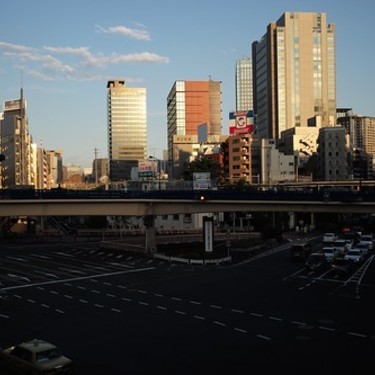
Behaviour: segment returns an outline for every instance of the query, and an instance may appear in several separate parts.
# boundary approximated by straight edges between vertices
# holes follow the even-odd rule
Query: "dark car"
[[[43,340],[33,339],[35,340],[27,341],[0,351],[0,371],[3,368],[22,374],[28,374],[32,375],[43,374],[73,374],[72,361],[63,355],[57,347]]]
[[[305,263],[305,267],[310,270],[318,270],[327,267],[328,265],[327,259],[323,253],[311,253],[308,257]]]
[[[350,260],[342,258],[337,258],[332,262],[331,267],[332,271],[339,274],[344,274],[348,273],[353,270],[353,269],[355,266],[354,262]]]

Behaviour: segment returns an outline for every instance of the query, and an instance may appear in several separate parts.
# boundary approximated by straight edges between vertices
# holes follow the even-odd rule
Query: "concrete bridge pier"
[[[157,247],[156,246],[156,237],[155,220],[155,216],[153,215],[147,215],[145,216],[144,217],[144,224],[146,229],[145,232],[146,236],[145,237],[145,246],[147,253],[151,253],[156,252]]]

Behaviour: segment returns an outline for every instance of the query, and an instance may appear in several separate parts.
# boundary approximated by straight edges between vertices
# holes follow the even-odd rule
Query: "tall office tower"
[[[34,177],[32,165],[33,154],[31,150],[32,138],[29,132],[28,124],[28,120],[26,112],[26,101],[23,96],[23,89],[21,89],[21,95],[20,99],[8,100],[4,102],[4,107],[3,118],[1,119],[0,136],[0,152],[5,156],[5,160],[1,164],[1,184],[2,188],[11,188],[17,186],[34,186]]]
[[[125,87],[125,81],[119,80],[114,80],[107,83],[107,104],[108,138],[109,164],[109,169],[110,179],[112,182],[130,179],[132,167],[138,167],[138,161],[144,161],[147,157],[147,119],[146,96],[146,88]]]
[[[45,150],[48,168],[47,179],[47,187],[48,189],[52,188],[56,188],[60,186],[63,181],[63,155],[61,150]]]
[[[257,117],[257,131],[261,137],[278,139],[283,131],[291,128],[311,126],[334,126],[336,113],[335,24],[326,25],[326,13],[295,13],[287,12],[282,15],[279,20],[268,25],[266,34],[258,41],[253,42],[252,47],[253,78],[254,92],[254,109]]]
[[[198,125],[207,124],[207,136],[210,141],[215,138],[219,139],[221,132],[222,111],[221,104],[221,81],[207,80],[209,81],[176,81],[169,93],[167,99],[167,119],[168,127],[167,131],[168,141],[168,158],[171,169],[168,174],[174,178],[178,177],[175,170],[175,164],[182,164],[179,153],[174,153],[173,140],[175,136],[198,136]]]
[[[236,61],[235,87],[236,85],[236,111],[248,111],[253,109],[253,94],[252,63],[250,57],[244,57]]]

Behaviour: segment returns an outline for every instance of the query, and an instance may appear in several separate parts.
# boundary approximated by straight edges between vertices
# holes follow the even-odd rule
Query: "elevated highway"
[[[225,190],[187,191],[183,190],[179,191],[160,190],[144,192],[140,191],[131,192],[111,191],[104,192],[80,191],[58,191],[51,192],[29,191],[3,192],[0,199],[0,216],[4,217],[15,216],[127,216],[151,216],[182,213],[236,212],[303,212],[366,213],[370,214],[375,213],[375,192],[370,191],[360,192],[347,191],[343,190],[325,192],[310,190],[269,190],[231,189]]]

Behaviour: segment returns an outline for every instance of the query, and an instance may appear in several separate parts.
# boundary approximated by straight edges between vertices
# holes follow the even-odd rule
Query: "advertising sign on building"
[[[229,117],[229,134],[232,135],[246,134],[253,133],[255,129],[254,115],[253,111],[243,111],[239,112],[230,112]]]
[[[206,190],[211,188],[211,185],[210,172],[194,172],[193,175],[193,189],[196,190]]]
[[[150,161],[146,161],[138,162],[138,171],[139,177],[156,177],[158,172],[157,161],[155,160],[148,160]]]

